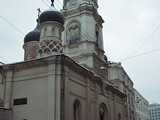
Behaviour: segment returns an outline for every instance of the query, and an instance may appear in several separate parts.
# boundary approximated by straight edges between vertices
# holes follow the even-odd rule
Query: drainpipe
[[[4,69],[3,66],[0,66],[0,73],[2,77],[3,94],[2,97],[4,97],[2,99],[4,103],[4,99],[5,99],[5,93],[6,93],[6,73]],[[3,104],[5,104],[3,103]],[[1,62],[0,62],[1,63]]]
[[[12,109],[12,104],[13,94],[14,84],[14,80],[15,70],[13,66],[12,70],[11,83],[10,96],[9,108]]]

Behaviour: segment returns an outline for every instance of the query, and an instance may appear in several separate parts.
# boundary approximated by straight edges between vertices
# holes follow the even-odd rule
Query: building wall
[[[64,53],[69,56],[73,58],[74,58],[74,60],[81,64],[84,64],[91,68],[95,67],[93,66],[94,63],[92,54],[96,54],[100,59],[104,60],[103,42],[102,29],[102,24],[100,20],[99,21],[96,19],[100,19],[100,17],[95,8],[93,8],[93,6],[89,4],[86,4],[86,1],[81,1],[85,3],[85,4],[77,7],[76,5],[74,9],[63,9],[63,13],[65,18],[65,22],[64,27],[65,29],[62,35],[62,38],[64,46]],[[68,34],[68,30],[73,23],[73,25],[74,29],[76,27],[74,25],[77,24],[77,30],[73,29],[72,34],[73,35]],[[74,36],[74,32],[76,36],[80,36],[75,40],[71,43],[70,42],[72,38],[70,38],[70,36]],[[98,32],[98,38],[97,40],[96,31]],[[79,35],[77,35],[77,32],[79,32]],[[67,1],[70,2],[72,1]]]
[[[135,96],[135,102],[136,114],[136,118],[137,116],[136,120],[150,120],[149,109],[149,102],[136,90],[134,90]]]
[[[45,62],[45,65],[41,65],[35,66],[34,64],[40,63],[37,60],[37,63],[34,63],[30,62],[13,65],[15,70],[6,70],[6,84],[4,84],[6,89],[5,91],[4,106],[5,108],[12,109],[13,111],[13,116],[12,120],[42,120],[46,119],[51,120],[60,120],[60,86],[59,82],[61,78],[60,75],[60,69],[59,65],[51,64],[47,65]],[[21,99],[27,99],[27,104],[26,102],[24,103],[21,101],[19,105],[14,101],[19,100],[23,100]]]
[[[127,101],[125,94],[121,93],[118,89],[116,89],[105,81],[99,76],[74,62],[74,61],[67,57],[61,56],[53,56],[50,57],[33,61],[24,62],[11,65],[4,66],[6,73],[6,77],[5,82],[2,86],[6,85],[5,88],[6,88],[5,92],[4,103],[5,108],[12,109],[13,111],[13,120],[60,120],[74,120],[74,115],[79,115],[80,119],[85,120],[93,119],[94,120],[100,120],[100,113],[103,107],[105,114],[105,119],[114,120],[129,120],[126,115],[127,111],[126,105]],[[27,99],[27,103],[22,103],[19,105],[15,104],[15,100],[25,98]],[[80,105],[79,111],[75,112],[74,104],[77,99]],[[119,119],[119,115],[121,116]]]
[[[11,120],[12,115],[12,111],[7,109],[1,108],[0,109],[0,120]]]
[[[160,104],[150,104],[149,107],[150,116],[150,120],[160,120]]]
[[[80,40],[82,41],[86,41],[87,40],[95,42],[96,41],[95,32],[95,28],[96,30],[95,26],[96,22],[94,18],[95,17],[91,15],[87,15],[83,13],[83,14],[78,13],[74,14],[71,15],[71,13],[70,15],[68,11],[67,15],[68,14],[66,18],[66,21],[64,26],[65,28],[65,30],[67,30],[69,24],[70,24],[75,21],[79,22],[80,26],[79,25],[80,29],[80,33],[81,32],[80,36]],[[68,35],[67,37],[67,31],[65,31],[63,33],[63,38],[65,46],[68,42],[67,39]]]
[[[118,94],[118,91],[113,92],[110,87],[106,90],[95,80],[94,76],[91,78],[87,76],[83,76],[85,75],[82,73],[81,74],[76,72],[70,68],[65,68],[68,70],[66,76],[66,87],[65,91],[66,95],[65,100],[65,110],[66,108],[65,115],[65,119],[68,120],[74,120],[74,108],[73,106],[75,101],[78,100],[80,101],[81,105],[81,119],[84,120],[91,120],[89,119],[95,120],[99,120],[99,108],[101,104],[104,104],[105,105],[107,110],[106,111],[107,119],[112,120],[118,120],[118,115],[120,114],[122,120],[128,120],[126,115],[127,109],[125,105],[126,104],[126,100],[124,96],[123,97]],[[101,81],[100,79],[99,82]],[[106,83],[101,83],[104,84]]]
[[[127,111],[128,120],[134,120],[136,119],[135,116],[136,118],[135,113],[135,102],[134,98],[135,98],[134,94],[133,83],[132,81],[127,74],[123,68],[120,63],[109,63],[108,68],[108,78],[111,82],[112,80],[113,85],[122,92],[127,95],[127,109],[128,113]]]

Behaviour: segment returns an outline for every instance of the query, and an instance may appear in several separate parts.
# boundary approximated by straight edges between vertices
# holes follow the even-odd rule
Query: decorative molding
[[[40,57],[47,56],[48,54],[48,56],[57,54],[61,54],[63,51],[63,47],[61,41],[49,40],[44,40],[40,42],[39,47],[39,52],[38,50],[39,54]]]
[[[84,6],[80,5],[81,6],[75,9],[67,10],[62,10],[62,12],[65,18],[76,15],[80,15],[84,14],[93,15],[97,23],[101,26],[103,25],[101,24],[105,22],[104,21],[100,15],[98,14],[97,9],[96,10],[93,6],[87,5],[82,5]]]
[[[19,71],[26,68],[30,68],[35,67],[51,64],[53,63],[53,64],[57,64],[57,63],[54,63],[56,62],[59,64],[63,64],[61,63],[62,61],[64,65],[67,66],[74,71],[85,77],[87,76],[90,79],[88,80],[94,81],[94,82],[100,89],[103,85],[105,87],[102,92],[104,92],[111,91],[112,93],[117,95],[123,98],[124,97],[126,97],[126,95],[122,93],[118,90],[113,87],[113,86],[106,83],[102,80],[102,78],[88,69],[82,66],[81,66],[70,58],[62,54],[60,55],[56,55],[52,56],[30,61],[18,63],[6,65],[2,66],[6,69],[4,70],[9,70],[15,68],[15,71]],[[54,60],[56,59],[56,61]]]
[[[74,44],[79,42],[81,38],[81,25],[79,21],[77,20],[73,20],[71,21],[67,24],[66,31],[66,40],[67,44]]]

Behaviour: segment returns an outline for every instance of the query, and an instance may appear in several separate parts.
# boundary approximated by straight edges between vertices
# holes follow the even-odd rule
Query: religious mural
[[[67,43],[69,44],[73,44],[78,42],[79,40],[80,42],[80,23],[76,22],[78,21],[73,21],[75,22],[71,22],[68,26],[67,31],[66,35],[67,33],[66,37],[67,35]]]

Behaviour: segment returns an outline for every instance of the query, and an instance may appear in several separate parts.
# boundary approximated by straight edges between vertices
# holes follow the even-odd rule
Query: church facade
[[[53,0],[51,0],[52,4],[48,10],[41,12],[37,20],[37,25],[35,29],[27,34],[24,39],[24,61],[17,63],[0,65],[0,120],[92,120],[135,120],[134,98],[133,89],[133,83],[128,76],[121,65],[117,63],[113,63],[109,62],[104,54],[103,41],[103,20],[97,11],[98,7],[98,3],[97,0],[64,0],[63,10],[60,12],[55,9]]]

